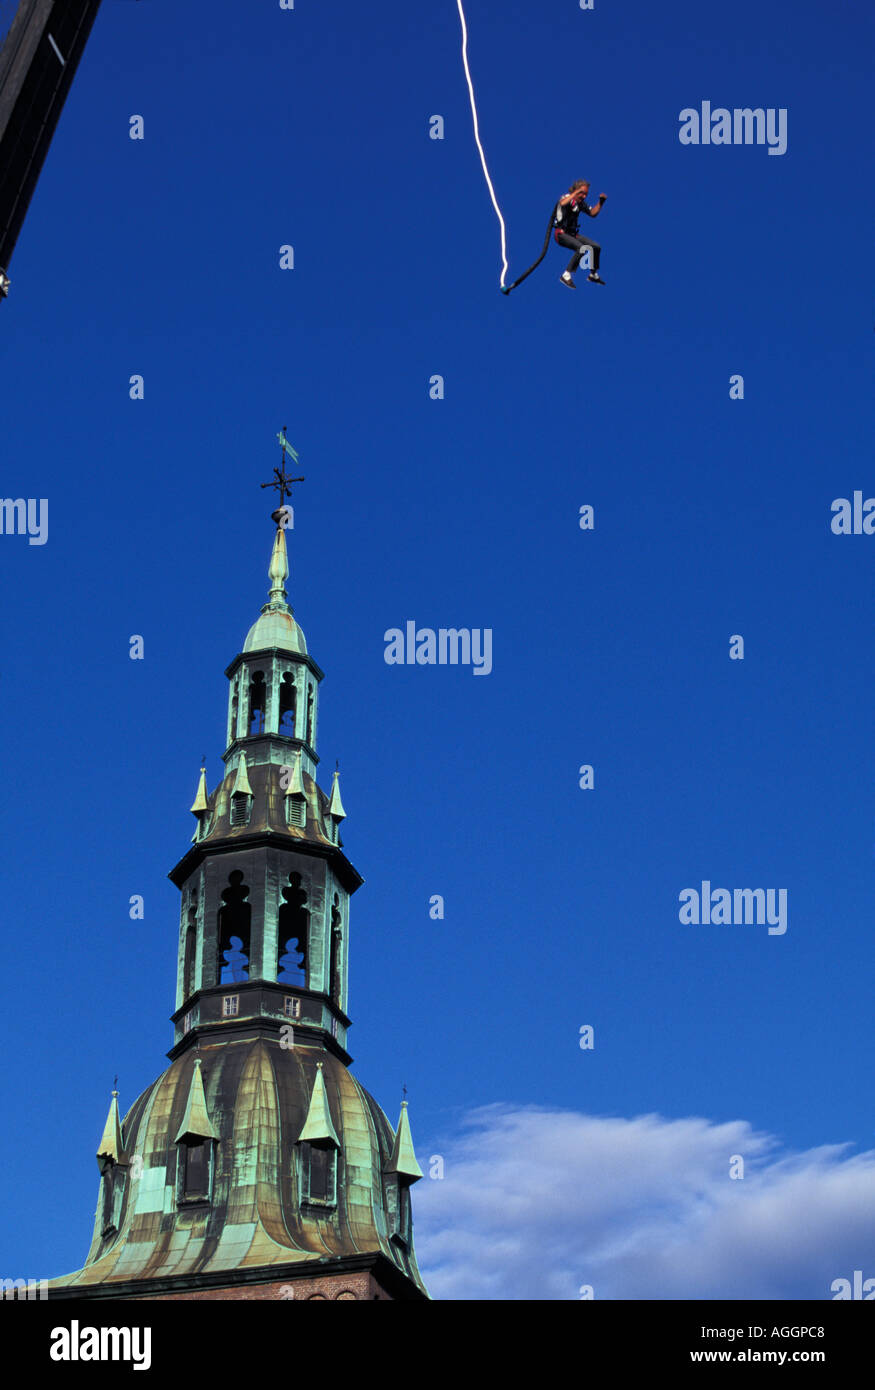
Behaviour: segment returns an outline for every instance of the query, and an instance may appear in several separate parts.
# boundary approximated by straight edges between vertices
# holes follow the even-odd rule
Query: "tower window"
[[[238,687],[235,682],[233,697],[231,703],[229,727],[229,743],[238,737],[238,722],[239,702]]]
[[[239,1012],[239,995],[227,995],[223,997],[222,1006],[222,1011],[223,1017],[230,1017],[237,1016]]]
[[[288,672],[284,676],[280,687],[279,722],[279,734],[293,738],[295,734],[296,697],[295,684],[292,676]]]
[[[295,826],[304,827],[306,823],[306,802],[304,798],[295,795],[286,797],[288,823]]]
[[[312,684],[308,689],[307,704],[307,741],[312,747],[313,743],[314,721],[314,696]]]
[[[249,701],[249,736],[263,734],[265,727],[266,699],[266,690],[263,672],[259,671],[254,673],[254,675],[250,684]]]
[[[334,1206],[336,1201],[337,1150],[331,1144],[324,1147],[309,1143],[300,1145],[301,1185],[301,1200],[324,1206]]]
[[[277,981],[287,981],[306,985],[308,962],[309,912],[306,905],[308,900],[299,872],[292,872],[289,877],[289,884],[282,889],[283,904],[278,911],[279,941],[277,968]]]
[[[301,1003],[300,999],[290,996],[285,996],[283,1003],[283,1011],[285,1016],[291,1018],[299,1018],[301,1015]]]
[[[101,1237],[105,1239],[117,1233],[120,1212],[122,1189],[122,1182],[121,1175],[117,1172],[115,1163],[111,1161],[105,1167],[102,1178],[103,1194],[103,1207]]]
[[[184,1166],[183,1195],[186,1200],[208,1197],[208,1160],[207,1141],[184,1145]]]
[[[177,1198],[178,1203],[202,1203],[209,1202],[211,1198],[214,1142],[208,1138],[189,1141],[178,1141]]]
[[[393,1242],[403,1248],[410,1248],[412,1235],[411,1226],[411,1206],[409,1186],[405,1183],[399,1181],[397,1192],[397,1227],[392,1237]]]
[[[334,892],[331,912],[330,945],[329,994],[339,1004],[341,993],[341,980],[342,976],[341,967],[341,913],[338,894]]]
[[[243,872],[234,869],[229,875],[228,885],[222,892],[223,905],[218,913],[219,939],[219,984],[234,983],[248,978],[249,966],[251,919],[251,906],[246,900],[250,890],[243,880]]]
[[[232,827],[243,826],[249,823],[251,797],[245,793],[235,793],[231,799],[231,808],[230,823]]]
[[[191,902],[187,916],[187,924],[185,937],[183,971],[183,987],[184,997],[188,998],[194,991],[195,981],[197,918],[197,893],[192,893]]]
[[[338,1035],[338,1020],[332,1016],[330,1029],[331,1033],[331,1036],[336,1039]]]

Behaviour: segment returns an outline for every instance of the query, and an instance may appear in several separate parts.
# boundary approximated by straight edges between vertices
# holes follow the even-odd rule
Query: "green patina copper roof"
[[[219,1137],[210,1120],[207,1110],[202,1078],[200,1058],[196,1058],[190,1084],[185,1112],[174,1142],[202,1139],[218,1139]]]
[[[402,1105],[390,1160],[385,1171],[406,1177],[413,1183],[424,1176],[416,1158],[411,1135],[407,1110],[407,1100]]]
[[[243,653],[270,648],[277,648],[297,654],[307,655],[307,646],[303,632],[295,620],[290,611],[268,611],[261,615],[249,630],[243,645]]]
[[[89,1257],[81,1271],[50,1281],[50,1288],[86,1291],[97,1284],[107,1293],[115,1283],[275,1266],[280,1267],[367,1253],[382,1254],[424,1294],[413,1251],[391,1239],[395,1229],[388,1200],[388,1185],[402,1179],[387,1172],[396,1139],[383,1111],[342,1062],[332,1054],[304,1045],[284,1050],[277,1040],[248,1036],[202,1044],[204,1107],[216,1133],[212,1200],[193,1212],[177,1204],[177,1181],[180,1147],[177,1143],[192,1092],[196,1058],[191,1050],[181,1055],[134,1103],[124,1120],[128,1152],[142,1155],[142,1170],[136,1179],[125,1167],[117,1172],[123,1188],[116,1230],[105,1235],[100,1206]],[[304,1134],[319,1089],[324,1097],[317,1107],[328,1114],[338,1145],[337,1203],[331,1213],[312,1212],[299,1205],[296,1167],[301,1152],[295,1141]],[[117,1132],[111,1109],[111,1137]]]
[[[322,1062],[317,1067],[315,1080],[305,1123],[298,1140],[299,1143],[306,1142],[316,1143],[321,1142],[329,1142],[339,1149],[340,1144],[332,1122],[324,1081],[322,1075]]]
[[[285,777],[281,763],[247,765],[247,776],[253,797],[250,818],[245,826],[239,827],[231,824],[232,800],[236,778],[236,769],[232,769],[215,788],[212,797],[212,813],[208,821],[209,829],[198,840],[199,847],[208,846],[216,839],[243,838],[262,831],[273,831],[294,842],[336,846],[327,832],[330,825],[330,800],[307,772],[301,772],[302,793],[308,806],[306,825],[302,827],[289,825],[286,810],[288,789],[284,786]]]
[[[102,1172],[107,1159],[111,1159],[113,1163],[117,1164],[122,1161],[124,1153],[117,1101],[118,1092],[114,1090],[104,1130],[96,1154],[98,1165]]]

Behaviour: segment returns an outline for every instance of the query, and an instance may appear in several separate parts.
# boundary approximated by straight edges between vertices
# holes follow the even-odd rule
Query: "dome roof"
[[[302,630],[295,620],[290,609],[268,607],[250,628],[243,646],[243,652],[247,653],[263,649],[275,648],[303,655],[307,654],[306,640]]]
[[[133,1104],[122,1127],[124,1154],[129,1165],[140,1155],[138,1182],[126,1180],[116,1229],[103,1236],[99,1219],[85,1268],[52,1282],[53,1287],[107,1286],[122,1281],[202,1274],[234,1268],[280,1266],[372,1252],[386,1257],[425,1293],[412,1250],[392,1239],[397,1170],[393,1170],[394,1132],[382,1109],[336,1056],[318,1047],[298,1046],[284,1050],[277,1039],[251,1036],[201,1044],[203,1099],[216,1142],[212,1198],[197,1210],[180,1208],[177,1198],[178,1139],[191,1106],[195,1049],[187,1049]],[[336,1208],[321,1213],[301,1204],[297,1176],[298,1146],[320,1073],[319,1085],[339,1146]]]
[[[283,778],[283,766],[275,764],[254,764],[247,767],[247,778],[253,798],[249,820],[242,827],[233,824],[231,801],[237,777],[237,764],[228,770],[209,800],[209,828],[198,841],[201,846],[213,840],[237,839],[246,841],[255,833],[271,831],[284,835],[291,841],[307,841],[337,847],[329,832],[331,810],[329,799],[310,775],[303,771],[301,778],[306,806],[306,819],[303,826],[289,825],[286,810],[286,785]]]

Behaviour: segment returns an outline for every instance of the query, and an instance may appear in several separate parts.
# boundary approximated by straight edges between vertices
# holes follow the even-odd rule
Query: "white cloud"
[[[627,1120],[538,1108],[494,1105],[471,1112],[457,1135],[436,1148],[445,1159],[445,1179],[421,1181],[416,1190],[416,1248],[429,1291],[438,1299],[578,1299],[580,1285],[592,1284],[596,1299],[780,1298],[831,1299],[831,1281],[862,1269],[864,1278],[875,1277],[875,1151],[853,1156],[847,1144],[788,1154],[772,1136],[755,1132],[746,1121],[716,1124],[704,1119],[666,1120],[654,1114]],[[745,1178],[730,1179],[731,1155],[743,1155]]]

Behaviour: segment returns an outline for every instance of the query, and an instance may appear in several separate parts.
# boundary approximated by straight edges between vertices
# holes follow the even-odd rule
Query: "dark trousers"
[[[599,244],[588,238],[577,234],[573,235],[560,230],[556,234],[556,240],[559,245],[570,248],[574,248],[575,252],[567,266],[567,272],[573,274],[579,267],[582,253],[589,247],[592,252],[592,260],[591,269],[597,273],[599,268],[601,248]]]

